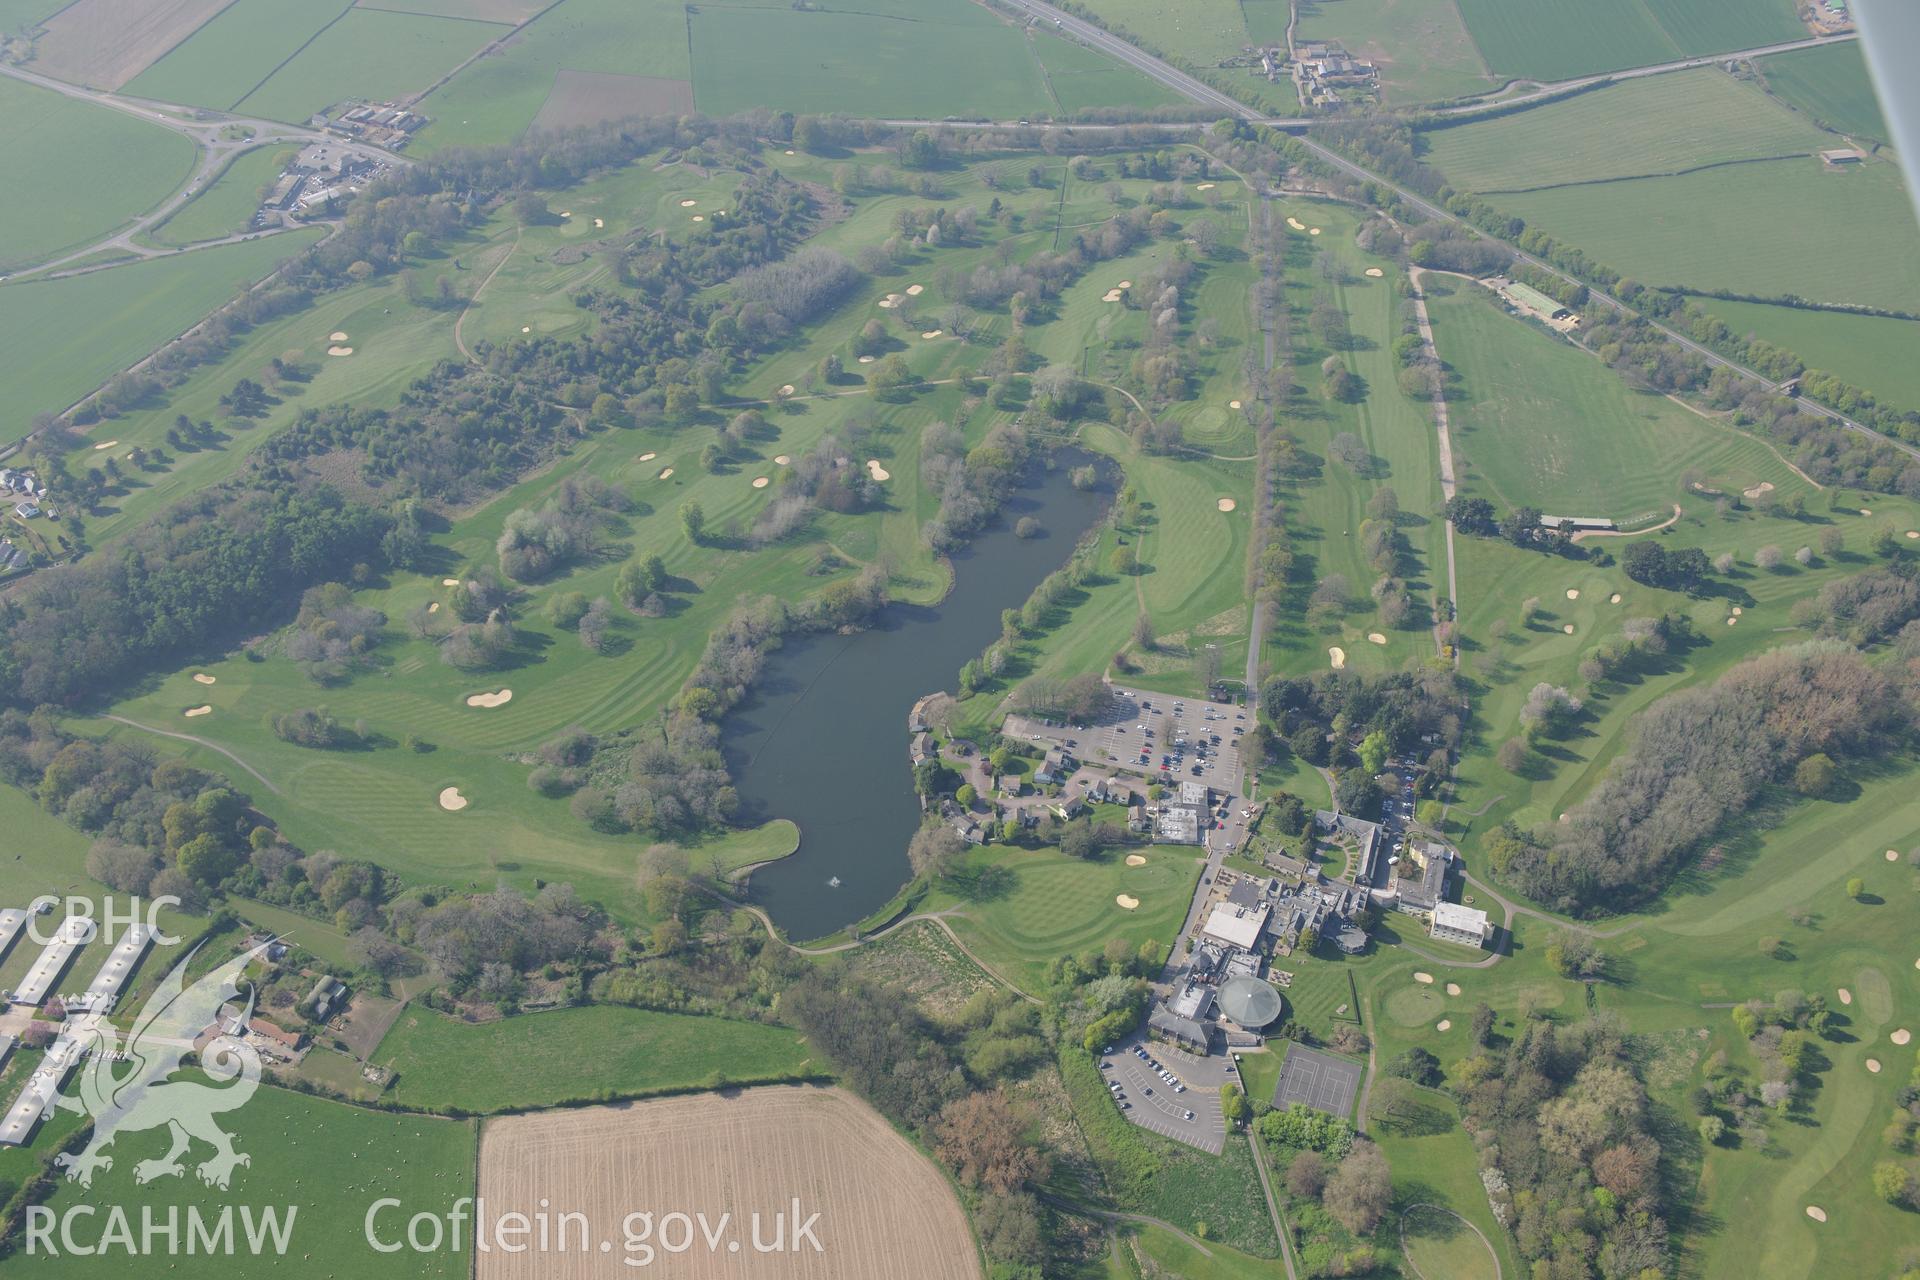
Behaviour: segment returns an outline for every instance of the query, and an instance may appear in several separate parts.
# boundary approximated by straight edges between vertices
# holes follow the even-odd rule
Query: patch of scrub
[[[462,794],[457,786],[450,786],[439,792],[438,803],[442,809],[448,811],[458,811],[466,808],[469,802]]]
[[[504,688],[497,691],[480,693],[469,695],[466,700],[466,706],[480,708],[493,708],[505,705],[512,700],[513,692],[510,688]]]
[[[189,718],[194,718],[210,714],[212,707],[209,705],[203,705],[188,709],[183,714]]]

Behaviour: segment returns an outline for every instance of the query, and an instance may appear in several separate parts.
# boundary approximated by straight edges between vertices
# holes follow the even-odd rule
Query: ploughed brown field
[[[740,1276],[783,1280],[981,1280],[977,1250],[953,1189],[938,1170],[867,1105],[842,1089],[813,1086],[775,1086],[505,1117],[485,1123],[479,1153],[479,1190],[486,1220],[498,1224],[507,1213],[525,1213],[534,1226],[525,1252],[484,1251],[477,1253],[477,1280],[584,1280],[641,1274],[685,1280]],[[548,1214],[548,1248],[540,1249],[537,1214]],[[775,1253],[755,1250],[757,1212],[759,1243],[794,1246]],[[584,1214],[586,1226],[559,1223],[562,1211]],[[794,1229],[817,1213],[809,1238]],[[650,1225],[628,1216],[649,1213]],[[667,1220],[678,1212],[692,1223]]]

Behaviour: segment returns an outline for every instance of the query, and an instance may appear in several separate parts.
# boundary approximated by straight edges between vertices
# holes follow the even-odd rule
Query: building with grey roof
[[[97,926],[91,918],[74,914],[64,921],[11,996],[12,1004],[39,1007],[53,990],[74,956],[97,932]]]

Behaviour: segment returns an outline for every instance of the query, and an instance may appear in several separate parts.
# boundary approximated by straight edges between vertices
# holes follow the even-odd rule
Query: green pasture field
[[[1275,1270],[1274,1260],[1257,1258],[1216,1242],[1207,1243],[1204,1251],[1184,1237],[1158,1226],[1140,1226],[1132,1237],[1135,1247],[1171,1275],[1187,1277],[1204,1277],[1208,1280],[1271,1280]]]
[[[1582,348],[1509,315],[1489,289],[1461,278],[1430,276],[1429,314],[1439,352],[1455,373],[1448,390],[1451,435],[1462,492],[1491,499],[1502,511],[1526,504],[1556,515],[1608,517],[1620,522],[1654,511],[1664,516],[1681,497],[1680,475],[1698,467],[1737,492],[1767,480],[1782,484],[1793,477],[1754,437],[1710,422],[1662,395],[1634,390]]]
[[[219,238],[247,231],[264,191],[270,187],[295,153],[292,148],[265,146],[248,151],[235,159],[195,198],[152,232],[152,238],[159,243],[178,246]]]
[[[1769,91],[1823,126],[1869,141],[1888,141],[1888,129],[1857,41],[1791,51],[1758,60],[1757,66]]]
[[[385,101],[427,88],[490,42],[508,33],[501,24],[356,8],[323,30],[236,106],[238,111],[298,123],[334,104],[353,98]]]
[[[1810,153],[1833,143],[1832,137],[1768,97],[1762,91],[1715,68],[1638,78],[1480,123],[1428,131],[1421,135],[1428,149],[1427,160],[1459,188],[1485,193],[1512,192],[1638,176],[1676,173],[1706,165]]]
[[[163,342],[189,328],[232,295],[237,280],[263,278],[279,260],[314,242],[322,234],[317,228],[116,267],[64,279],[18,282],[0,286],[0,348],[8,352],[8,373],[0,381],[0,401],[9,407],[5,435],[9,440],[24,434],[34,413],[63,410],[117,372],[143,358]]]
[[[1211,69],[1225,59],[1244,56],[1243,49],[1265,39],[1284,45],[1285,16],[1278,17],[1279,34],[1265,33],[1256,37],[1249,29],[1248,17],[1237,0],[1199,0],[1187,5],[1173,0],[1093,0],[1088,6],[1104,21],[1123,27],[1132,34],[1152,43],[1161,53],[1186,66]]]
[[[1807,31],[1797,20],[1789,0],[1458,0],[1461,16],[1488,65],[1498,75],[1550,81],[1805,38]]]
[[[418,14],[483,21],[519,26],[537,15],[551,4],[553,0],[397,0],[397,4],[384,0],[357,0],[359,7],[371,9],[394,9]]]
[[[1891,163],[1875,161],[1842,172],[1807,157],[1724,167],[1677,177],[1651,178],[1498,197],[1499,207],[1642,282],[1772,297],[1791,294],[1817,301],[1902,309],[1920,292],[1920,263],[1914,214],[1898,171]],[[1822,227],[1846,228],[1843,235],[1820,237]]]
[[[1489,74],[1453,0],[1311,0],[1301,5],[1296,40],[1336,40],[1355,56],[1373,61],[1379,71],[1381,99],[1384,105],[1401,106],[1464,97],[1496,89],[1500,83]]]
[[[373,1057],[398,1073],[388,1095],[405,1106],[484,1113],[711,1087],[718,1082],[741,1084],[825,1074],[800,1036],[789,1028],[722,1018],[608,1006],[582,1006],[470,1025],[420,1007],[404,1011]]]
[[[944,4],[938,0],[885,0],[874,8],[851,11],[830,9],[782,10],[700,6],[689,16],[695,101],[703,113],[722,115],[762,107],[799,113],[841,111],[859,115],[1006,117],[1052,113],[1056,107],[1046,88],[1039,59],[1013,23],[977,4]]]
[[[12,178],[0,186],[0,275],[88,245],[141,215],[172,193],[193,170],[197,150],[189,139],[116,110],[105,108],[10,78],[0,79],[0,109],[9,123],[0,137],[0,163]],[[110,184],[73,180],[82,174],[113,175]]]
[[[1182,104],[1183,100],[1164,87],[1103,54],[1078,43],[1036,30],[1027,36],[1042,68],[1047,88],[1058,110],[1068,114],[1104,107],[1128,107],[1143,109]]]
[[[561,68],[685,80],[692,79],[684,5],[678,0],[564,0],[526,25],[508,45],[468,67],[422,102],[421,109],[434,120],[416,136],[409,151],[425,154],[449,145],[495,145],[517,138],[531,124],[546,101]]]
[[[1100,950],[1108,939],[1120,936],[1136,946],[1150,939],[1170,946],[1187,914],[1201,865],[1191,850],[1172,846],[1120,851],[1096,860],[1073,859],[1055,849],[1030,850],[996,845],[973,850],[964,864],[973,871],[996,866],[1012,874],[1007,891],[977,902],[958,897],[944,886],[928,899],[931,905],[961,908],[947,920],[971,951],[997,974],[1028,991],[1044,990],[1047,965],[1060,956]],[[1125,852],[1144,853],[1146,865],[1125,866]],[[1141,903],[1137,909],[1125,909],[1115,901],[1123,893]]]
[[[168,1147],[165,1129],[117,1135],[112,1170],[97,1175],[90,1191],[61,1180],[47,1202],[56,1214],[78,1204],[119,1206],[126,1212],[138,1243],[142,1207],[153,1207],[161,1224],[169,1207],[182,1210],[180,1250],[186,1254],[186,1208],[196,1206],[209,1220],[226,1208],[234,1208],[236,1249],[245,1249],[238,1206],[294,1210],[293,1228],[284,1256],[266,1247],[271,1274],[315,1279],[345,1273],[370,1277],[456,1277],[467,1276],[471,1259],[465,1250],[378,1252],[367,1243],[363,1224],[376,1199],[396,1198],[403,1208],[388,1211],[377,1223],[386,1240],[404,1239],[407,1218],[422,1211],[443,1219],[459,1199],[474,1194],[475,1138],[473,1122],[398,1115],[364,1109],[268,1086],[219,1121],[252,1164],[235,1169],[227,1191],[202,1185],[194,1166],[212,1151],[198,1142],[184,1158],[184,1174],[138,1184],[135,1169],[141,1159],[162,1157]],[[124,1256],[116,1251],[88,1257],[59,1252],[35,1258],[38,1275],[99,1278],[127,1272]],[[92,1243],[107,1226],[103,1207],[92,1219],[81,1219],[75,1231],[78,1242]]]
[[[65,6],[62,0],[0,0],[0,32],[14,32],[23,30],[40,22]]]
[[[1792,352],[1812,367],[1869,390],[1886,403],[1906,409],[1920,408],[1920,368],[1911,357],[1920,349],[1920,322],[1699,297],[1695,301],[1740,335],[1753,335]]]
[[[317,36],[328,24],[343,18],[352,9],[347,0],[332,0],[319,6],[308,0],[236,0],[121,89],[128,96],[227,110],[234,108]]]

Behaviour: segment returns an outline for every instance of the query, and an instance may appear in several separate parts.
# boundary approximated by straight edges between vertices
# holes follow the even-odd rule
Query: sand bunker
[[[1143,855],[1135,854],[1131,854],[1126,857],[1125,862],[1127,866],[1138,866],[1145,865],[1147,860]]]
[[[1214,189],[1216,184],[1212,182],[1206,182],[1197,185],[1196,190],[1204,191]]]
[[[795,388],[794,384],[783,384],[779,389],[779,394],[783,396],[790,396],[795,393]]]
[[[693,207],[698,204],[696,199],[684,199],[679,202],[681,207],[686,208]]]
[[[1574,634],[1575,628],[1573,624],[1570,623],[1564,624],[1562,629],[1565,634],[1570,635]]]
[[[428,611],[429,614],[437,613],[441,607],[439,601],[434,601],[429,604]]]
[[[1229,401],[1229,406],[1231,409],[1238,410],[1242,408],[1242,401],[1237,399]]]
[[[468,801],[461,793],[457,787],[451,786],[444,789],[439,793],[438,802],[443,809],[449,811],[458,811],[467,807]]]
[[[1850,1005],[1852,1002],[1852,996],[1851,991],[1845,988],[1840,988],[1837,993],[1840,1001],[1842,1005]]]
[[[657,478],[663,480],[670,478],[673,474],[673,468],[669,467],[662,470],[659,474]]]
[[[1897,1046],[1904,1046],[1911,1042],[1911,1031],[1906,1028],[1900,1028],[1890,1034],[1890,1041]]]
[[[1309,229],[1309,234],[1313,236],[1317,236],[1321,234],[1321,228],[1315,227]]]
[[[1432,984],[1435,980],[1432,974],[1422,971],[1417,971],[1412,974],[1413,980],[1419,983],[1426,984]]]
[[[1897,861],[1899,857],[1898,851],[1891,849],[1887,849],[1884,855],[1886,861],[1893,862]]]
[[[1333,646],[1328,649],[1332,669],[1341,669],[1345,667],[1346,656],[1344,650],[1337,646]]]
[[[1307,229],[1305,224],[1301,222],[1295,217],[1289,216],[1286,220],[1289,227],[1296,230],[1303,231]]]
[[[442,578],[442,586],[451,587],[460,585],[460,579],[453,577]]]
[[[784,151],[785,155],[789,156],[793,156],[797,153],[792,149],[788,149]]]
[[[696,214],[692,216],[691,222],[704,222],[706,219],[704,215]]]
[[[1117,289],[1113,289],[1106,292],[1102,297],[1102,301],[1108,303],[1117,303],[1121,301],[1122,297],[1122,291]]]
[[[1611,595],[1608,603],[1616,605],[1620,604],[1622,600],[1621,594],[1616,592]]]
[[[524,334],[530,334],[531,330],[530,326],[522,326],[521,332]]]
[[[1873,513],[1871,509],[1865,508],[1860,508],[1858,513],[1862,516],[1871,516]]]
[[[329,335],[329,342],[338,343],[348,341],[350,336],[346,331],[335,331]]]
[[[1726,621],[1727,626],[1735,626],[1739,620],[1737,617],[1729,617]]]
[[[890,474],[880,463],[877,459],[868,459],[865,465],[870,477],[876,481],[885,481],[890,479]]]
[[[101,451],[115,447],[119,443],[117,439],[102,442],[97,444],[93,447],[95,451]]]
[[[751,483],[754,489],[762,489],[768,486],[770,482],[769,477],[755,477]]]
[[[1222,512],[1230,512],[1236,509],[1237,504],[1234,498],[1227,497],[1222,497],[1217,500],[1217,509]]]
[[[1772,482],[1762,482],[1743,490],[1743,497],[1750,500],[1757,499],[1766,493],[1771,492],[1776,488]]]
[[[1866,1068],[1870,1073],[1877,1074],[1882,1070],[1882,1064],[1876,1059],[1870,1058],[1865,1061]]]
[[[511,701],[514,692],[509,688],[504,688],[495,692],[482,693],[470,695],[466,698],[466,705],[470,707],[485,708],[492,708],[504,705]]]
[[[1370,267],[1365,269],[1364,273],[1367,277],[1376,278],[1382,278],[1384,275],[1383,269],[1376,267]]]
[[[562,211],[559,216],[563,218],[571,218],[571,211]]]
[[[1370,642],[1379,645],[1383,645],[1387,644],[1387,638],[1383,633],[1375,632],[1369,632],[1367,638]]]
[[[1731,609],[1732,616],[1741,616],[1743,613],[1743,606],[1734,605]]]
[[[642,462],[648,462],[653,460],[657,457],[657,453],[651,451],[640,455],[637,461]]]
[[[858,357],[858,363],[863,364],[874,363],[875,357],[871,355],[863,355]]]
[[[1438,1032],[1444,1032],[1449,1031],[1452,1025],[1450,1019],[1442,1019],[1436,1024],[1435,1029]]]
[[[192,718],[210,714],[212,709],[210,705],[202,705],[194,708],[188,709],[184,712],[185,717]]]
[[[1566,589],[1566,598],[1570,600],[1577,600],[1580,595],[1579,589]]]
[[[1131,288],[1133,282],[1130,280],[1121,280],[1117,286],[1117,288],[1123,290]]]
[[[341,346],[338,345],[329,347],[326,354],[331,357],[346,357],[354,354],[354,348],[347,346]]]
[[[923,331],[920,336],[924,339],[929,340],[937,338],[941,336],[943,330],[937,329],[927,331]]]
[[[1130,911],[1138,908],[1140,904],[1139,899],[1127,894],[1118,894],[1115,902],[1122,908]]]
[[[1809,1205],[1805,1207],[1805,1212],[1808,1217],[1818,1222],[1827,1222],[1827,1215],[1824,1209],[1818,1206],[1813,1205]]]
[[[195,682],[205,685],[212,685],[216,683],[216,677],[205,673],[195,673],[192,678]]]
[[[905,291],[908,296],[919,296],[924,290],[924,285],[916,283],[907,287]]]
[[[1445,986],[1446,994],[1451,997],[1459,997],[1462,993],[1462,988],[1456,983],[1450,983]]]
[[[776,465],[784,466],[790,463],[790,455],[781,454],[775,456],[773,460]]]

